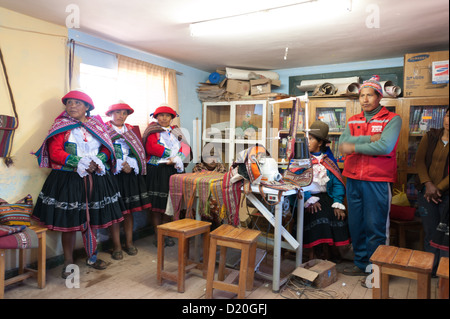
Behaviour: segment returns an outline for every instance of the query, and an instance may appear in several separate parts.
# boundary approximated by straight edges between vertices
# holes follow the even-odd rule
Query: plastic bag
[[[409,201],[407,197],[407,195],[404,191],[404,189],[405,187],[403,183],[402,187],[402,191],[401,191],[398,189],[394,189],[394,197],[393,195],[392,200],[391,204],[399,206],[411,206]]]

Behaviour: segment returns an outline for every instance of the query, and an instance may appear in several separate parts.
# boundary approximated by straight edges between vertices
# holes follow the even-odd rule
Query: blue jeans
[[[348,223],[354,252],[354,262],[356,266],[365,271],[370,262],[370,258],[378,246],[388,244],[389,240],[389,215],[392,195],[390,182],[376,182],[356,180],[347,177],[347,184]]]

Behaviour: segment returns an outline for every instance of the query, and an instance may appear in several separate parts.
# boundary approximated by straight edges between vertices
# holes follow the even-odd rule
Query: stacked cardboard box
[[[438,51],[434,52],[427,52],[410,54],[406,54],[404,58],[404,97],[416,97],[439,96],[448,96],[449,92],[449,71],[448,67],[449,61],[449,51]]]

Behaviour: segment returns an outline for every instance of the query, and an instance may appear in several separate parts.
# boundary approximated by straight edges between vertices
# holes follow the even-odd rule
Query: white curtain
[[[162,67],[142,61],[119,55],[118,57],[117,96],[132,107],[135,111],[127,120],[128,123],[132,123],[139,126],[142,134],[147,126],[152,120],[149,115],[162,103],[168,103],[178,114],[178,99],[177,90],[176,71],[172,69]],[[179,118],[175,118],[173,124],[179,125]]]

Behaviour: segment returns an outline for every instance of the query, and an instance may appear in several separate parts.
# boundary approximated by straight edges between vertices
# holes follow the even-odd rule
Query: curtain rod
[[[79,42],[76,41],[72,39],[71,41],[75,44],[81,46],[92,49],[98,51],[108,54],[113,55],[117,57],[119,54],[114,52],[102,49],[91,45]],[[175,70],[177,75],[183,75],[183,73]]]

